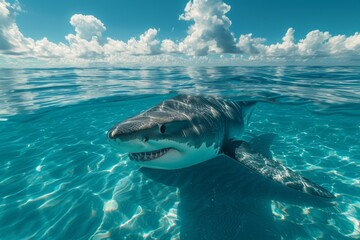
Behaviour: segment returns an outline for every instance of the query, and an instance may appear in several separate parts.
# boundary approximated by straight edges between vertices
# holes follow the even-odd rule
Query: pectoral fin
[[[233,141],[228,143],[224,146],[223,153],[239,162],[255,172],[265,177],[283,185],[308,194],[317,196],[325,198],[336,198],[333,194],[327,190],[296,173],[290,169],[284,166],[280,163],[272,159],[263,156],[263,155],[252,150],[249,144],[243,141]]]

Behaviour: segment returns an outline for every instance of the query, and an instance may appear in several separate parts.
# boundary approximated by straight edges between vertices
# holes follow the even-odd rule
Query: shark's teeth
[[[170,148],[166,148],[162,149],[148,152],[132,153],[129,153],[129,158],[132,160],[143,162],[146,161],[150,161],[158,158],[162,156],[170,150]]]

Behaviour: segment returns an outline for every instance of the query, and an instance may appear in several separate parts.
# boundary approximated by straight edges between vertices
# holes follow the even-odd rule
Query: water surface
[[[0,238],[5,239],[356,239],[360,238],[360,67],[167,67],[162,68],[16,69],[0,69],[0,195]],[[245,140],[266,134],[277,134],[270,148],[272,157],[336,194],[335,206],[322,206],[298,196],[279,191],[274,186],[259,178],[229,159],[220,157],[190,168],[176,171],[165,171],[141,169],[124,155],[119,155],[106,141],[106,131],[115,124],[179,93],[215,95],[231,100],[255,100],[259,101],[244,135]]]

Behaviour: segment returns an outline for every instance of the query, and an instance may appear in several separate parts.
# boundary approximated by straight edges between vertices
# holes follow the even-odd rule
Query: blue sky
[[[120,1],[112,0],[95,0],[91,1],[85,0],[59,1],[33,0],[29,1],[20,1],[25,12],[20,14],[17,18],[18,26],[25,35],[36,39],[40,39],[46,36],[54,42],[64,41],[64,36],[74,30],[68,22],[72,15],[78,13],[93,15],[101,20],[106,26],[108,30],[105,35],[123,40],[139,35],[147,29],[152,27],[161,29],[161,37],[178,39],[185,38],[188,24],[178,20],[179,15],[183,13],[187,0],[157,0],[153,1],[145,0]],[[265,0],[229,0],[224,2],[232,6],[228,16],[232,22],[231,30],[237,35],[251,33],[258,37],[264,37],[271,43],[279,41],[289,27],[296,29],[296,35],[303,37],[312,30],[317,29],[335,34],[344,34],[349,35],[360,30],[360,0],[277,0],[273,1]]]
[[[92,0],[52,1],[38,0],[26,1],[0,0],[0,31],[0,64],[7,65],[22,63],[34,65],[52,59],[55,64],[60,62],[66,65],[77,63],[86,64],[91,60],[101,64],[114,63],[115,58],[121,56],[134,64],[148,62],[178,62],[177,57],[184,61],[190,58],[198,63],[207,61],[206,57],[218,60],[221,65],[231,62],[258,64],[273,62],[280,64],[290,61],[297,63],[312,63],[353,64],[358,61],[360,48],[360,1],[356,0],[273,0],[229,0],[224,2],[220,0],[180,0],[176,1],[162,0],[137,0],[127,1],[105,0]],[[70,58],[59,52],[67,52],[72,53]],[[210,17],[215,19],[216,23],[209,21]],[[84,38],[85,31],[90,36]],[[117,53],[111,57],[111,51]],[[90,39],[94,35],[96,39]]]

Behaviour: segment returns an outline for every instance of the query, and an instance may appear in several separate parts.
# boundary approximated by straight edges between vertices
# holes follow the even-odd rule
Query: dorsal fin
[[[247,125],[254,109],[254,105],[255,106],[257,102],[255,101],[241,101],[236,103],[239,104],[241,106],[243,119],[244,120],[244,124]]]
[[[250,145],[252,151],[260,153],[262,155],[267,158],[272,158],[272,155],[270,151],[270,147],[272,146],[274,140],[277,136],[277,134],[271,133],[266,133],[268,134],[263,134],[256,136],[255,136],[249,141],[249,145]]]

